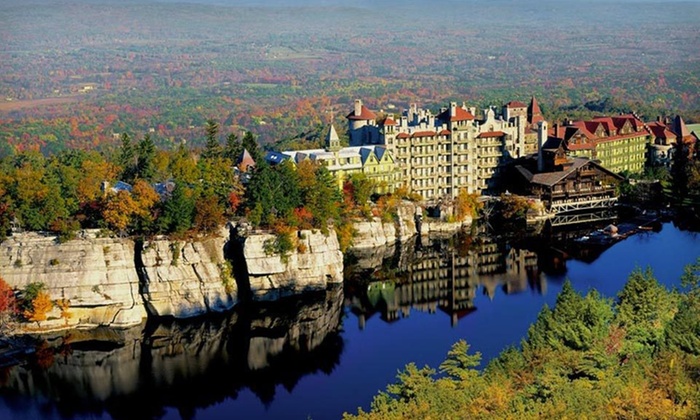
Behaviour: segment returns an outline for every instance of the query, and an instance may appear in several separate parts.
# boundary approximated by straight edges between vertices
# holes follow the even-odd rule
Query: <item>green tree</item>
[[[261,164],[263,157],[262,152],[255,137],[251,131],[247,131],[244,136],[242,140],[242,147],[249,152],[251,156],[257,165]]]
[[[117,165],[122,167],[121,178],[127,182],[131,182],[133,179],[135,171],[135,153],[131,138],[127,133],[122,133],[120,139],[121,143],[117,158]]]
[[[242,155],[243,151],[243,145],[241,141],[236,134],[232,133],[227,136],[226,141],[226,145],[224,151],[224,157],[230,160],[234,164],[236,164],[238,159]]]
[[[158,224],[162,232],[167,233],[171,233],[182,234],[192,227],[195,206],[194,193],[190,188],[181,183],[177,182],[171,197],[164,202],[162,215],[158,218]]]
[[[151,134],[146,134],[140,143],[139,141],[137,150],[138,154],[135,172],[135,178],[143,179],[147,181],[151,181],[156,171],[155,163],[156,151],[154,142],[150,135]]]
[[[629,350],[634,353],[642,351],[651,354],[664,337],[664,329],[673,317],[677,306],[672,296],[657,280],[650,269],[643,271],[637,268],[629,277],[625,285],[618,295],[616,320],[626,331],[627,339],[632,346]]]
[[[478,376],[478,371],[474,369],[481,363],[481,353],[478,352],[473,355],[468,354],[470,345],[463,339],[457,342],[453,345],[448,353],[447,358],[440,364],[439,368],[440,372],[445,373],[456,380],[464,381]]]
[[[595,291],[591,291],[584,297],[574,290],[571,282],[567,280],[557,298],[556,304],[553,311],[546,307],[541,311],[536,322],[530,327],[526,344],[529,347],[548,347],[557,349],[589,350],[595,342],[603,338],[613,317],[613,312],[611,304],[608,300],[604,299]]]
[[[204,151],[202,153],[202,158],[205,159],[217,158],[222,156],[222,149],[218,137],[220,127],[218,123],[212,119],[208,119],[205,124],[206,138]]]

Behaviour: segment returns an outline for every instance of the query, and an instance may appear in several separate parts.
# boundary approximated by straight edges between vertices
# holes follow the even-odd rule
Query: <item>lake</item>
[[[536,237],[498,238],[481,226],[449,240],[418,239],[400,247],[374,250],[348,260],[344,285],[273,303],[241,305],[229,314],[192,320],[152,322],[127,330],[100,329],[51,335],[28,364],[0,369],[0,418],[45,419],[72,418],[135,419],[139,418],[190,419],[334,419],[362,407],[367,410],[373,396],[396,378],[397,371],[410,362],[437,368],[454,342],[465,338],[473,352],[482,352],[484,364],[509,345],[518,345],[544,304],[552,306],[566,278],[581,292],[593,289],[613,299],[632,270],[650,267],[660,282],[670,288],[679,285],[683,267],[700,257],[700,235],[666,222],[614,243],[596,246],[575,240],[595,227],[563,230],[549,229]]]

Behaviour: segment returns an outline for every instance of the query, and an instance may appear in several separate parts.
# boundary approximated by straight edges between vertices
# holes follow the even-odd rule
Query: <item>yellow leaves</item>
[[[102,215],[107,224],[113,229],[117,231],[125,231],[130,222],[135,206],[135,204],[129,192],[121,190],[116,193],[108,195],[103,210]]]
[[[135,216],[144,219],[150,218],[152,209],[160,199],[160,197],[150,184],[143,180],[137,180],[132,189],[131,193],[124,191],[119,191],[115,194],[109,194],[104,205],[102,215],[104,219],[111,228],[117,231],[125,231]]]
[[[23,316],[30,321],[43,321],[47,319],[47,315],[49,311],[53,308],[53,303],[49,296],[46,292],[39,292],[36,297],[32,300],[31,307],[23,312]]]
[[[631,384],[621,390],[619,395],[611,399],[607,407],[607,412],[611,417],[620,418],[651,419],[676,418],[685,417],[684,415],[678,416],[677,409],[672,400],[666,397],[662,391],[657,389],[650,389],[647,383],[645,382],[640,384]]]
[[[105,161],[87,159],[82,162],[81,168],[83,176],[77,188],[77,192],[78,200],[83,203],[93,201],[99,198],[102,194],[101,187],[103,181],[110,181],[115,180],[119,172],[119,168],[113,164]]]
[[[145,181],[140,179],[136,181],[132,189],[132,197],[134,205],[133,214],[143,218],[150,216],[152,208],[160,201],[160,197],[153,187]]]
[[[61,317],[66,319],[70,319],[73,315],[69,312],[70,304],[70,300],[64,298],[64,299],[57,300],[55,304],[61,311]]]

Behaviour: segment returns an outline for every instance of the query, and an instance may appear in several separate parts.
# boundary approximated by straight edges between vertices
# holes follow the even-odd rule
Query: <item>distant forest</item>
[[[370,108],[398,113],[412,102],[436,110],[450,101],[465,101],[474,106],[501,105],[510,100],[526,101],[534,94],[550,120],[634,110],[647,119],[680,113],[689,122],[700,121],[700,32],[696,31],[700,2],[507,1],[469,2],[442,0],[436,2],[340,1],[154,1],[78,0],[67,2],[37,0],[28,2],[0,2],[0,71],[0,157],[31,149],[47,153],[71,148],[104,150],[117,148],[122,132],[138,137],[149,132],[159,147],[174,149],[184,140],[200,147],[205,141],[205,122],[212,117],[221,125],[222,134],[252,132],[263,145],[317,142],[319,129],[333,119],[340,130],[355,98],[362,98]]]

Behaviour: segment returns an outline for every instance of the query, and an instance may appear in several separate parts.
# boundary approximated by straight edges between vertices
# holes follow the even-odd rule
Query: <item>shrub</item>
[[[51,266],[55,266],[60,264],[60,261],[56,258],[54,258],[50,260],[49,263]]]

